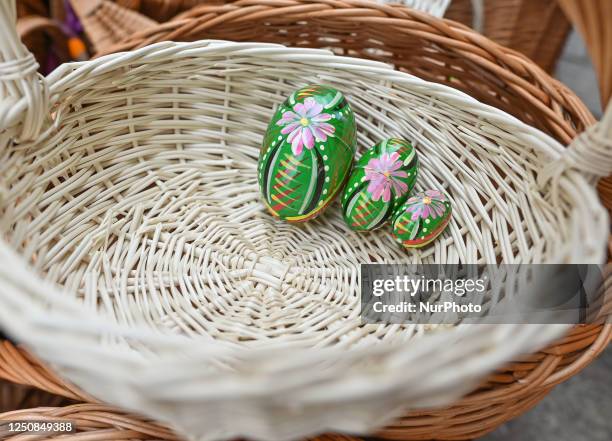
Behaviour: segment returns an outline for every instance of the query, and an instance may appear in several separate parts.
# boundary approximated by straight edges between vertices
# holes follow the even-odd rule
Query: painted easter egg
[[[410,142],[397,138],[389,138],[377,144],[365,152],[356,163],[344,191],[342,199],[343,215],[348,226],[352,229],[360,231],[369,231],[381,226],[392,217],[394,211],[405,202],[416,181],[419,164],[416,152]]]
[[[297,90],[279,107],[268,126],[260,153],[258,167],[258,181],[265,205],[274,216],[292,222],[306,221],[321,213],[334,198],[345,182],[350,172],[355,152],[356,134],[354,115],[347,101],[341,92],[328,86],[320,85],[310,85]]]
[[[430,243],[443,232],[449,221],[451,216],[451,206],[447,197],[439,191],[435,190],[426,190],[426,191],[413,195],[394,213],[392,222],[393,234],[398,242],[408,248],[416,248],[424,246]]]

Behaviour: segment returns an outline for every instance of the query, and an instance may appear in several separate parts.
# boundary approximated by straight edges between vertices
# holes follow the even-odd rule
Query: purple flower
[[[371,194],[372,200],[377,201],[382,197],[383,202],[389,202],[391,195],[391,187],[397,196],[400,196],[408,190],[407,184],[398,178],[407,178],[407,173],[402,170],[397,170],[403,165],[397,152],[391,153],[384,153],[378,158],[371,158],[365,168],[365,180],[370,181],[367,191]]]
[[[430,217],[434,219],[444,214],[446,208],[443,202],[446,201],[446,196],[442,193],[436,190],[426,190],[426,191],[408,199],[406,211],[412,213],[411,220],[414,221],[418,220],[419,218],[424,219]]]
[[[314,146],[315,140],[321,142],[326,141],[328,136],[332,138],[335,131],[335,126],[325,122],[331,120],[331,115],[322,112],[323,106],[316,102],[314,98],[310,97],[304,100],[304,103],[298,103],[294,105],[293,110],[284,112],[281,119],[276,124],[280,126],[285,126],[281,131],[282,134],[289,134],[288,139],[292,146],[292,153],[297,156],[301,155],[303,148],[312,149]]]

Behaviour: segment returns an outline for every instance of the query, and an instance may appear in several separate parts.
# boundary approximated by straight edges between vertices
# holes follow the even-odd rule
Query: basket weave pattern
[[[527,56],[548,72],[552,70],[564,44],[570,25],[556,0],[482,0],[477,2],[469,0],[386,0],[382,3],[401,3],[420,10],[429,12],[438,17],[443,15],[447,18],[464,24],[471,27],[475,25],[477,30],[488,38],[506,47],[511,48]],[[227,2],[224,0],[143,0],[136,2],[116,2],[123,6],[130,7],[159,22],[169,21],[178,14],[204,4],[216,6]],[[333,4],[339,5],[345,2],[334,1]],[[134,33],[138,32],[139,28],[131,28]],[[260,2],[266,6],[272,2]],[[475,8],[483,9],[478,12]]]
[[[102,51],[108,49],[108,47],[132,34],[134,30],[142,30],[153,26],[157,24],[155,21],[130,9],[110,1],[91,2],[73,1],[72,4],[75,11],[79,18],[81,23],[94,51]]]
[[[60,396],[6,382],[0,381],[0,439],[4,441],[44,440],[85,441],[97,440],[101,441],[136,440],[178,441],[182,439],[166,428],[141,417],[110,406],[97,403],[78,403]],[[35,434],[29,432],[27,435],[10,432],[7,426],[1,426],[3,422],[21,422],[42,421],[49,423],[73,423],[74,431],[69,433],[64,432]],[[309,441],[357,441],[356,438],[339,435],[322,435]]]
[[[563,47],[570,28],[570,24],[564,14],[556,0],[483,0],[484,9],[482,13],[482,34],[503,46],[511,48],[527,56],[547,71],[551,71]],[[450,4],[445,17],[469,25],[473,23],[474,13],[473,0],[453,0]]]
[[[20,386],[13,383],[0,381],[0,423],[20,421],[69,422],[74,423],[75,431],[71,433],[49,433],[37,435],[30,433],[26,435],[10,432],[8,427],[0,425],[0,438],[4,441],[12,441],[41,439],[58,439],[76,441],[92,441],[92,436],[97,440],[116,441],[122,439],[155,439],[167,441],[179,440],[177,436],[167,429],[156,424],[112,407],[100,404],[88,403],[78,403],[73,400],[29,387]]]
[[[0,319],[16,337],[33,345],[41,356],[100,398],[137,408],[132,398],[183,410],[174,416],[151,404],[141,410],[161,420],[175,420],[181,429],[198,436],[249,435],[281,438],[328,428],[360,430],[373,423],[372,390],[362,389],[365,399],[356,401],[354,380],[368,378],[373,385],[371,362],[389,369],[386,386],[403,392],[375,403],[384,416],[405,402],[420,407],[450,402],[490,368],[559,334],[559,329],[548,326],[521,327],[459,328],[424,336],[426,328],[362,327],[354,320],[355,263],[361,260],[398,261],[409,258],[384,234],[356,236],[347,231],[336,209],[303,229],[271,221],[259,203],[253,167],[258,151],[258,138],[275,103],[302,82],[322,81],[343,86],[360,119],[362,148],[384,134],[398,134],[416,139],[424,160],[423,184],[438,187],[447,186],[458,212],[446,236],[431,248],[411,255],[418,261],[558,260],[601,261],[608,222],[588,183],[575,171],[562,169],[556,179],[537,184],[543,165],[564,157],[562,147],[550,138],[451,89],[417,80],[378,63],[335,57],[324,51],[288,49],[270,45],[206,42],[189,45],[161,44],[126,54],[62,68],[47,79],[55,124],[39,138],[34,134],[43,121],[8,126],[8,133],[24,141],[5,145],[9,183],[4,183],[2,226],[12,239],[0,249],[11,266],[0,270],[2,300],[11,306],[11,314],[0,312]],[[239,371],[248,366],[248,379],[229,374],[228,380],[238,385],[224,410],[214,399],[227,364]],[[264,416],[260,405],[280,395],[308,412],[308,426],[301,426],[288,401]],[[183,385],[186,396],[194,389],[212,413],[190,407],[176,388],[150,387],[162,380]],[[537,385],[561,364],[562,357],[538,364],[528,379]],[[14,249],[54,286],[42,283],[24,268]],[[436,385],[423,381],[431,371],[446,372],[448,384]],[[49,300],[62,321],[40,320]],[[79,348],[84,359],[67,360],[61,352],[63,348]],[[260,422],[286,421],[286,427],[252,425],[253,410]],[[249,388],[253,374],[271,387],[264,390]],[[139,385],[125,396],[125,374]],[[467,356],[479,361],[468,368],[456,369]],[[479,192],[494,201],[501,193],[506,199],[483,205]],[[322,387],[303,383],[315,372]],[[133,378],[134,368],[146,370],[146,377]],[[209,278],[200,278],[194,268],[206,268]],[[275,340],[296,346],[290,350],[275,346]],[[50,325],[62,340],[47,337]],[[523,172],[518,174],[503,165],[506,161]],[[400,350],[391,343],[412,340]],[[230,423],[222,416],[240,410]],[[250,348],[236,358],[236,347]],[[320,348],[302,352],[302,344]],[[335,404],[328,407],[330,386]],[[112,360],[113,376],[108,375],[108,360]],[[249,401],[239,395],[249,390]]]
[[[573,92],[544,72],[530,60],[515,51],[499,45],[453,21],[437,19],[399,5],[385,5],[346,0],[342,2],[330,1],[287,0],[262,3],[258,0],[239,0],[200,6],[192,9],[166,24],[135,33],[124,41],[109,48],[100,54],[134,49],[159,41],[193,41],[205,38],[214,38],[237,41],[259,41],[306,47],[328,48],[339,54],[379,60],[427,80],[447,84],[464,91],[481,101],[501,109],[553,136],[564,144],[569,144],[576,135],[595,122],[593,116]],[[600,181],[599,192],[606,207],[612,208],[612,177]]]
[[[193,41],[205,38],[214,38],[236,41],[261,41],[302,47],[331,48],[334,53],[382,61],[427,80],[449,85],[469,93],[480,101],[493,105],[550,134],[565,144],[595,121],[590,113],[571,91],[545,73],[529,59],[515,51],[499,45],[458,23],[433,17],[400,5],[381,4],[356,0],[332,1],[284,0],[263,3],[257,0],[236,0],[193,8],[164,25],[141,31],[98,55],[138,48],[159,41]]]
[[[505,422],[526,411],[536,404],[555,386],[577,373],[606,348],[612,336],[612,325],[600,326],[577,326],[565,337],[546,349],[528,356],[523,356],[488,377],[475,392],[448,407],[417,411],[405,415],[377,433],[377,437],[393,440],[429,440],[433,438],[444,440],[464,440],[473,439],[486,434]],[[101,433],[100,412],[104,411],[105,419],[115,430],[139,427],[137,433],[131,433],[130,439],[147,441],[152,437],[171,441],[179,438],[158,424],[141,417],[132,416],[126,419],[124,412],[109,406],[103,406],[88,394],[69,384],[51,372],[25,350],[18,349],[6,341],[0,347],[0,367],[18,366],[26,369],[0,370],[0,376],[14,382],[29,385],[80,401],[95,403],[95,406],[80,405],[64,409],[34,409],[0,415],[0,419],[37,418],[43,415],[73,419],[78,415],[78,420],[83,422],[85,431],[95,430],[103,441],[115,441],[114,433]],[[351,438],[340,435],[317,436],[317,441],[350,441]],[[77,438],[70,441],[81,441]]]

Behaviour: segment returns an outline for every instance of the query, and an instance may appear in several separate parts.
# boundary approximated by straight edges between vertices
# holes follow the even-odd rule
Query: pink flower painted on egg
[[[314,98],[310,97],[304,100],[304,103],[298,103],[293,106],[293,111],[287,111],[283,113],[282,117],[276,124],[280,126],[285,126],[281,131],[282,134],[289,134],[287,140],[291,143],[293,155],[300,156],[304,147],[311,150],[314,146],[315,142],[325,142],[328,137],[333,137],[335,130],[334,126],[326,122],[333,117],[329,114],[323,113],[323,106],[316,102]]]
[[[407,206],[406,211],[412,213],[411,220],[414,221],[418,220],[419,218],[424,219],[431,217],[432,220],[444,215],[446,208],[443,202],[447,200],[444,194],[436,190],[426,190],[422,195],[410,197],[406,203]]]
[[[408,185],[399,178],[407,178],[407,173],[402,170],[397,170],[403,165],[397,152],[391,153],[384,153],[378,158],[371,158],[365,168],[365,177],[366,181],[370,181],[367,191],[371,194],[372,200],[377,201],[382,198],[383,202],[389,202],[391,197],[391,189],[393,189],[397,197],[402,196],[408,189]]]

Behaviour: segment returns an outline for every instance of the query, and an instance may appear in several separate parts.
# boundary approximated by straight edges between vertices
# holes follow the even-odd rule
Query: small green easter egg
[[[445,230],[451,216],[451,207],[450,203],[445,195],[439,191],[435,190],[427,190],[411,197],[394,213],[392,222],[393,234],[397,241],[407,248],[415,248],[422,247],[430,243]]]
[[[258,165],[258,182],[265,204],[272,215],[290,222],[299,222],[309,220],[322,212],[334,198],[345,182],[350,172],[355,152],[356,132],[354,115],[347,101],[341,92],[328,86],[320,85],[309,85],[294,92],[277,110],[268,126],[260,153]]]
[[[405,202],[416,181],[419,164],[417,154],[411,143],[405,140],[396,138],[391,138],[378,143],[363,154],[356,164],[345,188],[342,199],[343,215],[347,224],[352,230],[367,231],[380,227],[391,218],[392,214],[399,206]]]

